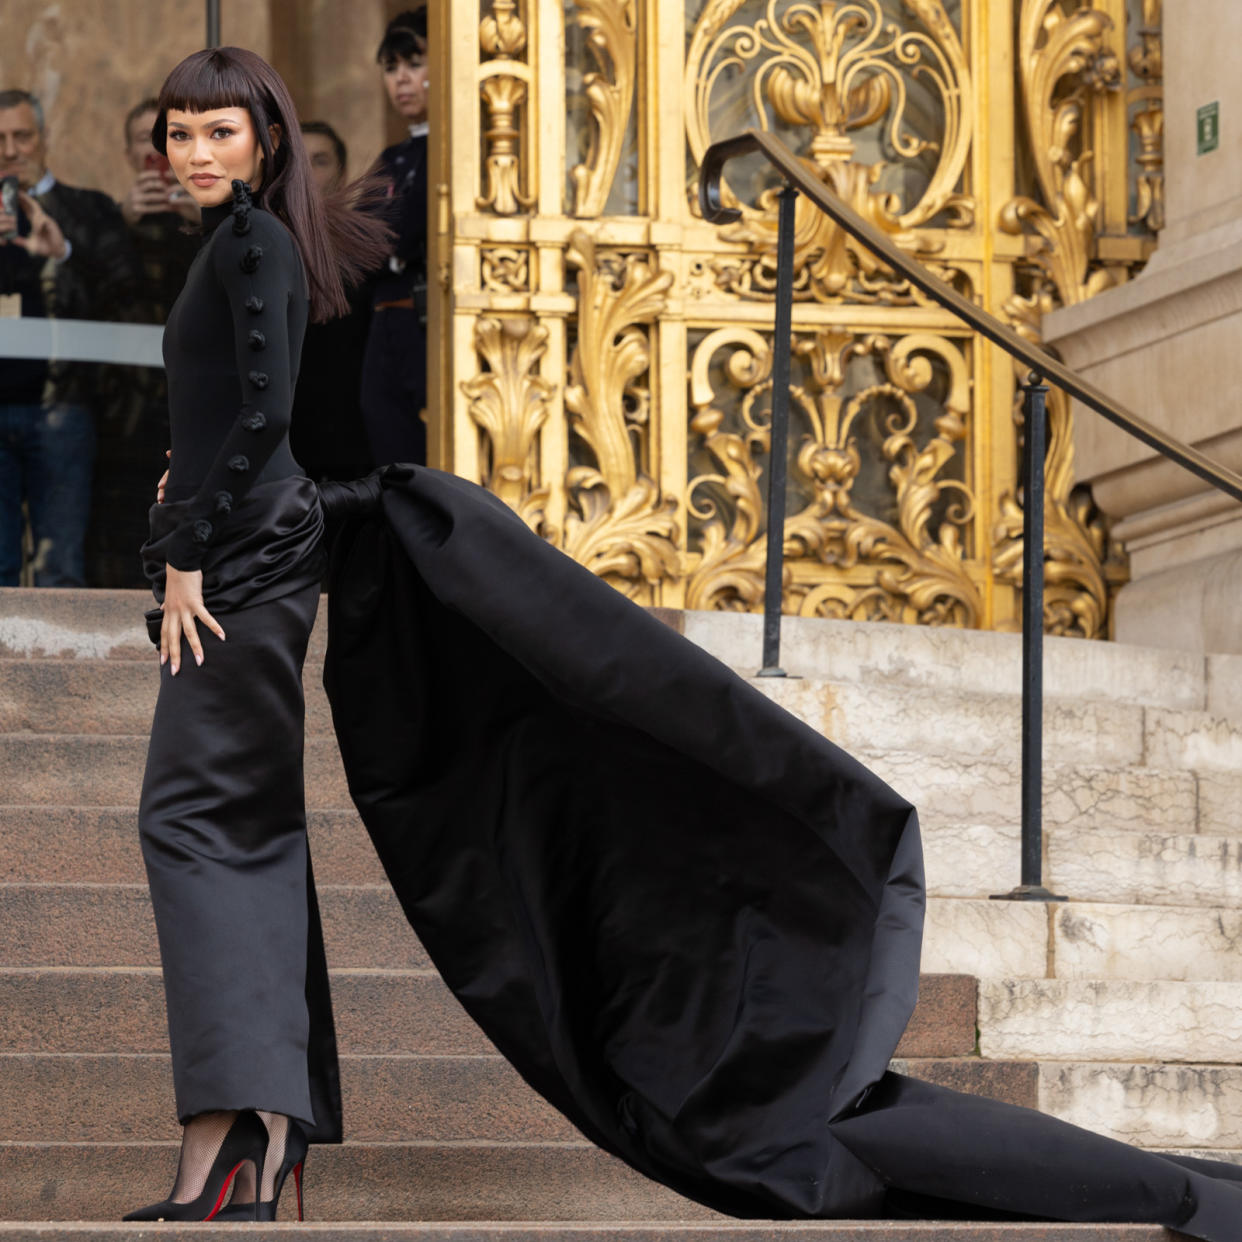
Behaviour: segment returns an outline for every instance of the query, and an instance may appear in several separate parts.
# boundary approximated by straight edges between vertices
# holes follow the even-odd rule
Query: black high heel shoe
[[[308,1151],[308,1141],[305,1132],[297,1122],[290,1118],[285,1143],[285,1153],[274,1180],[273,1199],[259,1202],[257,1216],[251,1216],[252,1204],[231,1204],[216,1213],[215,1220],[246,1220],[275,1221],[281,1192],[289,1174],[293,1174],[297,1196],[298,1222],[304,1221],[302,1183],[305,1161]]]
[[[260,1183],[268,1141],[267,1128],[254,1111],[242,1110],[233,1120],[209,1171],[202,1191],[194,1201],[181,1203],[170,1199],[142,1208],[123,1217],[123,1221],[206,1221],[220,1218],[223,1206],[239,1170],[249,1161],[254,1167],[257,1187]],[[244,1205],[248,1214],[234,1219],[260,1219],[257,1203]]]

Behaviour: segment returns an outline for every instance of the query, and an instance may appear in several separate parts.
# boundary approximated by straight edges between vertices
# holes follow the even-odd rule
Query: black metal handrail
[[[781,676],[779,649],[793,276],[794,199],[800,191],[840,227],[917,288],[1031,370],[1024,391],[1025,452],[1023,466],[1024,494],[1022,771],[1022,883],[1006,899],[1059,900],[1042,885],[1042,792],[1043,512],[1046,379],[1135,438],[1237,500],[1242,501],[1242,477],[1120,405],[1046,352],[958,293],[835,196],[784,143],[767,132],[753,129],[710,146],[703,157],[699,184],[699,202],[704,220],[719,224],[737,221],[742,213],[722,202],[721,177],[726,161],[753,152],[761,153],[786,181],[780,196],[773,365],[772,460],[769,482],[763,666],[761,676]]]

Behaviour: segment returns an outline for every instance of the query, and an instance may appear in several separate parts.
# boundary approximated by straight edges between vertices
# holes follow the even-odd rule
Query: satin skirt
[[[223,642],[200,626],[205,662],[199,667],[184,644],[179,674],[163,665],[140,803],[139,827],[161,951],[178,1118],[183,1122],[201,1112],[251,1107],[296,1117],[317,1141],[341,1140],[339,1075],[326,965],[306,832],[303,786],[304,709],[302,668],[320,597],[322,524],[317,491],[307,479],[293,478],[256,487],[229,525],[227,545],[213,549],[204,569],[205,603],[226,632]],[[153,539],[176,517],[159,505],[152,515]],[[148,566],[158,598],[162,596],[163,566]],[[153,637],[158,638],[159,609],[147,614]]]

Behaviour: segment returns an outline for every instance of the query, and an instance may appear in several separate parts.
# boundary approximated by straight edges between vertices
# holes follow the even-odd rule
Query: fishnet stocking
[[[288,1118],[284,1115],[261,1111],[256,1111],[268,1130],[269,1143],[264,1163],[260,1200],[267,1203],[275,1198],[275,1181],[284,1157],[288,1134]],[[254,1177],[251,1165],[247,1163],[239,1172],[235,1181],[231,1203],[252,1203],[254,1199]]]
[[[236,1116],[236,1111],[206,1113],[193,1117],[184,1127],[177,1174],[171,1198],[175,1203],[186,1203],[195,1200],[203,1191],[212,1165]]]

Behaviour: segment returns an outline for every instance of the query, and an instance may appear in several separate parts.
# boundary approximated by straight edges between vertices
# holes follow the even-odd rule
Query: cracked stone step
[[[1163,1150],[1191,1149],[1210,1158],[1234,1158],[1242,1144],[1242,1067],[1234,1065],[1174,1064],[1106,1064],[1083,1062],[1043,1062],[1038,1065],[1038,1106],[1040,1110],[1099,1133],[1146,1148]]]
[[[848,751],[892,750],[986,758],[1015,763],[1020,761],[1021,723],[1020,701],[1012,696],[929,689],[881,683],[871,684],[805,679],[756,678],[753,683],[767,696]],[[1144,761],[1143,714],[1126,704],[1046,700],[1045,707],[1045,760],[1116,767],[1138,765]]]
[[[1025,979],[982,979],[979,990],[980,1053],[987,1059],[1020,1059],[1117,1062],[1242,1063],[1242,982]]]
[[[1242,836],[1197,834],[1141,833],[1076,833],[1053,831],[1047,834],[1045,882],[1056,892],[1076,900],[1140,904],[1228,906],[1242,906]],[[1016,850],[1017,829],[1004,842]]]
[[[352,1140],[340,1146],[315,1146],[306,1166],[307,1221],[297,1236],[332,1236],[324,1231],[324,1221],[404,1221],[711,1220],[723,1218],[630,1170],[625,1164],[588,1143],[365,1143]],[[78,1242],[105,1235],[112,1242],[132,1242],[140,1230],[118,1222],[123,1213],[166,1196],[176,1168],[176,1144],[145,1142],[129,1143],[0,1143],[0,1217],[14,1221],[117,1221],[116,1226],[91,1224],[0,1226],[0,1238],[72,1238]],[[194,1235],[228,1242],[241,1236],[237,1227],[194,1226]],[[292,1194],[281,1202],[281,1220],[297,1220]],[[250,1239],[263,1235],[263,1228],[249,1225],[240,1232]],[[352,1228],[340,1238],[360,1236]]]
[[[155,966],[160,962],[147,885],[39,885],[5,884],[0,885],[0,960],[10,966]],[[389,887],[319,885],[318,889],[329,964],[334,968],[374,968],[378,962],[391,969],[426,969],[431,965]]]
[[[1125,905],[1075,902],[1052,907],[1055,972],[1058,979],[1110,979],[1242,982],[1242,910],[1237,908]]]
[[[868,685],[883,681],[937,689],[1018,695],[1021,691],[1021,637],[1015,634],[785,616],[782,621],[781,666],[790,674]],[[1210,675],[1226,683],[1238,673],[1228,660],[1213,667],[1199,654],[1048,636],[1044,649],[1045,694],[1053,698],[1150,704],[1193,710],[1205,708]],[[751,674],[759,665],[762,625],[761,615],[712,612],[685,612],[678,621],[686,636],[740,671]]]
[[[161,974],[156,968],[0,968],[0,1053],[163,1053],[168,1047]],[[433,970],[352,969],[332,972],[332,992],[338,1044],[344,1054],[414,1053],[442,1055],[493,1054],[495,1050]],[[918,1003],[897,1055],[920,1060],[911,1064],[937,1064],[973,1053],[976,1037],[976,981],[970,977],[950,975],[923,975]]]
[[[1043,810],[1045,828],[1072,827],[1078,830],[1150,831],[1156,824],[1172,832],[1195,832],[1199,814],[1199,782],[1193,773],[1140,767],[1124,769],[1045,764]],[[1020,806],[1020,766],[993,759],[952,758],[915,752],[873,752],[862,750],[855,756],[919,808],[921,820],[929,824],[1013,823]]]
[[[1242,770],[1242,721],[1226,719],[1208,712],[1151,708],[1144,712],[1144,742],[1148,763],[1153,766],[1234,772]]]

